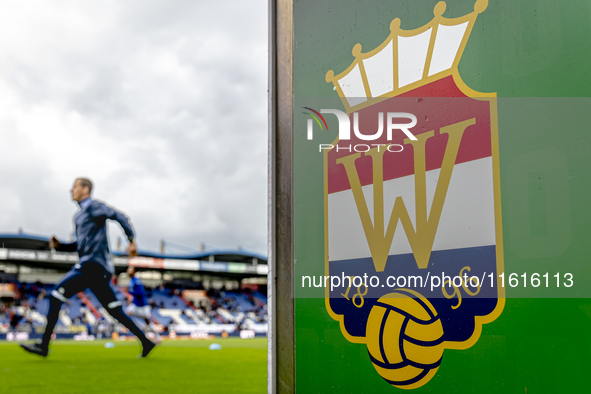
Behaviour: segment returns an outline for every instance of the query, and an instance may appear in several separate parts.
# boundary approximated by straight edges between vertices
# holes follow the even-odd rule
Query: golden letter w
[[[403,143],[412,145],[414,156],[415,194],[416,204],[416,229],[414,228],[401,196],[396,198],[386,231],[384,223],[383,178],[383,156],[386,150],[383,146],[380,153],[380,146],[363,153],[372,157],[373,181],[373,203],[374,213],[372,222],[356,168],[355,161],[361,156],[361,152],[338,159],[336,164],[343,164],[351,187],[372,257],[376,271],[380,272],[384,270],[394,236],[398,221],[400,221],[407,237],[417,264],[420,269],[427,268],[437,230],[463,133],[468,126],[475,124],[474,118],[440,128],[440,133],[448,134],[448,140],[431,208],[427,216],[426,173],[426,160],[425,149],[426,141],[434,136],[434,131],[419,134],[416,141],[405,139]]]

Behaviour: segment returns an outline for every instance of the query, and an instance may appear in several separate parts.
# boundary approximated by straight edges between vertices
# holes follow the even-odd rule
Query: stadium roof
[[[267,264],[267,257],[257,253],[240,249],[216,249],[199,252],[177,254],[164,254],[146,250],[138,249],[138,256],[166,259],[195,260],[204,260],[226,262],[236,262],[251,263],[253,259],[257,259],[259,264]],[[35,250],[50,250],[49,245],[49,237],[24,233],[0,233],[0,248]],[[125,256],[124,252],[118,251],[110,251],[115,256]]]

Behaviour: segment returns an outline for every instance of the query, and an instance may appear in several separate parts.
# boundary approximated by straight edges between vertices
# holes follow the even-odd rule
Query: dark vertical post
[[[269,0],[269,154],[268,169],[269,178],[268,245],[269,265],[268,288],[270,319],[269,324],[268,373],[268,393],[291,393],[295,392],[294,347],[294,300],[292,292],[293,249],[292,192],[293,175],[292,168],[292,156],[293,60],[292,44],[293,40],[293,3],[289,0]]]

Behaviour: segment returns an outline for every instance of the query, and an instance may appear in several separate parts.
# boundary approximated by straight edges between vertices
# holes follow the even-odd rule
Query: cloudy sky
[[[128,215],[136,231],[140,248],[158,250],[160,239],[198,249],[201,242],[215,247],[232,248],[239,246],[266,255],[267,54],[267,0],[202,1],[184,0],[79,1],[75,0],[2,0],[0,16],[0,223],[0,233],[15,232],[21,227],[25,233],[69,239],[73,230],[72,218],[78,208],[68,194],[73,180],[83,175],[95,183],[94,196]],[[123,232],[115,225],[110,225],[111,240]]]

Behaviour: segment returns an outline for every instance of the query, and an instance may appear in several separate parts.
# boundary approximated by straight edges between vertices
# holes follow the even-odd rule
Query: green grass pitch
[[[212,340],[164,341],[145,359],[135,358],[140,351],[139,341],[114,342],[115,348],[104,348],[105,340],[89,342],[53,341],[50,355],[45,359],[25,352],[15,343],[0,342],[0,393],[38,393],[42,394],[97,393],[116,393],[135,394],[158,393],[162,394],[183,393],[262,393],[266,391],[266,378],[267,338],[258,338],[245,340],[236,338],[216,339]],[[218,343],[222,346],[222,350],[209,350],[208,345]]]

